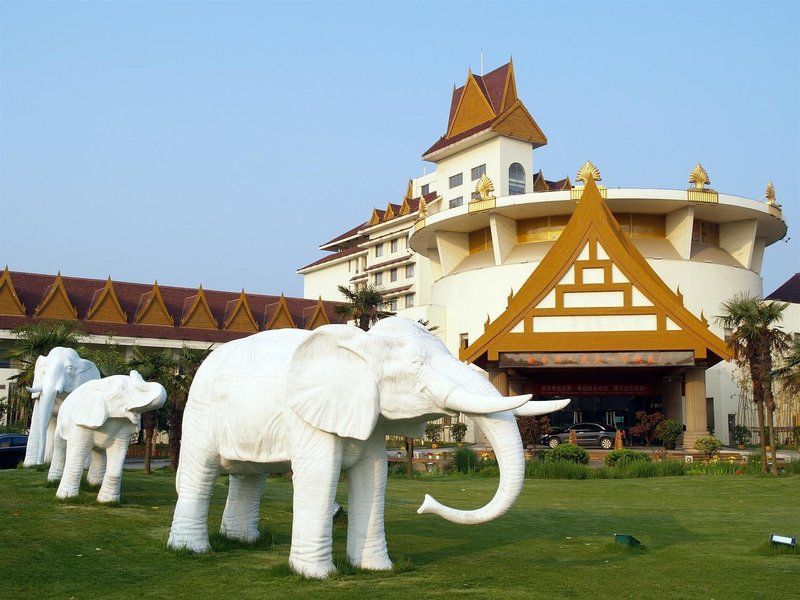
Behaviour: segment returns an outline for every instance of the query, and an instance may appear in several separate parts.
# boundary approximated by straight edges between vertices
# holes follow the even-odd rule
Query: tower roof
[[[466,82],[462,87],[454,89],[446,133],[436,143],[423,153],[423,158],[427,160],[435,160],[439,152],[458,142],[480,133],[493,131],[499,134],[531,142],[534,148],[547,144],[547,138],[517,96],[513,62],[508,63],[482,76],[469,72]]]

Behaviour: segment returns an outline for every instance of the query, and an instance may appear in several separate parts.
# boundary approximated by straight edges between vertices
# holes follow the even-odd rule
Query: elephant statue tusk
[[[530,400],[533,395],[529,394],[508,397],[473,393],[461,388],[454,388],[445,400],[444,405],[445,409],[474,414],[488,414],[516,409]]]
[[[537,416],[561,410],[570,404],[571,399],[558,399],[560,400],[538,401],[532,401],[522,405],[517,408],[513,409],[513,414],[518,417]]]
[[[31,394],[40,394],[42,390],[42,386],[38,386],[36,387],[26,387],[26,390]]]

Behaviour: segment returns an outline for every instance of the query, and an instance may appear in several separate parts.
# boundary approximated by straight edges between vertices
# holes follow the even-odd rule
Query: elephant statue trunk
[[[498,488],[493,498],[483,507],[473,510],[458,510],[443,505],[427,494],[422,504],[418,510],[419,514],[429,513],[436,514],[449,521],[461,524],[480,524],[494,519],[505,513],[513,504],[521,491],[524,479],[524,454],[517,424],[512,414],[507,412],[487,415],[468,415],[487,437],[494,451],[499,465],[500,477]]]

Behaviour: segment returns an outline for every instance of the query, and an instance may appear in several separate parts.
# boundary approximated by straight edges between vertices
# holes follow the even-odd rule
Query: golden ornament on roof
[[[428,215],[428,208],[427,203],[424,198],[425,197],[420,197],[420,200],[418,209],[418,213],[419,219],[425,219]]]
[[[771,180],[767,185],[765,193],[765,197],[768,204],[772,206],[776,206],[776,202],[775,191],[774,186]]]
[[[711,184],[707,173],[699,162],[696,167],[690,173],[688,181],[694,185],[696,189],[704,190],[704,186]]]
[[[495,198],[491,193],[494,189],[493,183],[489,177],[484,173],[477,182],[475,190],[479,195],[481,200],[491,200]]]
[[[583,182],[585,185],[590,180],[601,181],[602,179],[599,169],[589,161],[587,160],[585,164],[577,171],[576,179]]]

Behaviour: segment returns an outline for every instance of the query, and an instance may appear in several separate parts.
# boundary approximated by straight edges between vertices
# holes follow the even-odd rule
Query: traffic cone
[[[623,448],[624,444],[623,431],[618,429],[616,432],[615,443],[615,449],[619,449]]]
[[[577,437],[576,430],[572,429],[569,434],[569,444],[576,445],[577,445]]]

